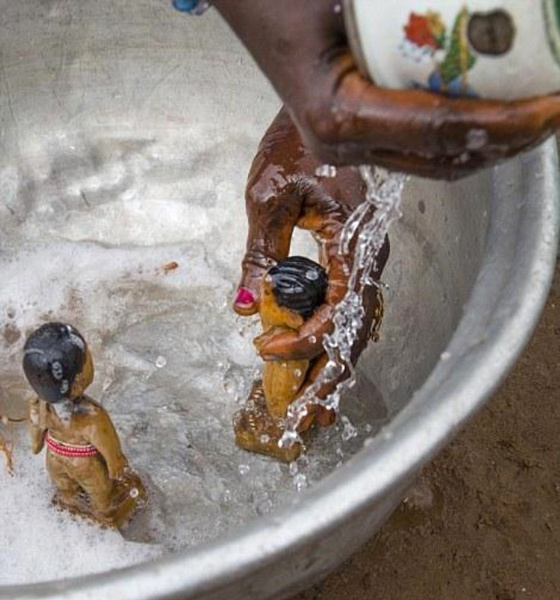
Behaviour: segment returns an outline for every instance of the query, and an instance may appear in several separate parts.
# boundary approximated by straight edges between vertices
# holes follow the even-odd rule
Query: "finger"
[[[325,400],[336,388],[339,383],[348,378],[349,374],[348,369],[344,369],[339,376],[332,380],[326,382],[320,386],[316,393],[316,398],[320,400]],[[328,356],[325,354],[319,358],[310,370],[306,379],[306,387],[316,382],[328,361]]]
[[[329,409],[320,405],[308,405],[308,412],[314,416],[308,426],[315,422],[324,427],[331,426],[336,420],[336,414],[333,409]],[[328,361],[328,356],[323,353],[318,359],[308,373],[306,380],[306,384],[302,392],[305,393],[306,388],[317,380]],[[320,400],[325,400],[328,396],[336,387],[338,383],[347,377],[347,369],[341,375],[333,381],[319,387],[315,396]]]
[[[234,302],[234,310],[243,315],[254,314],[258,309],[258,300],[261,280],[269,267],[288,256],[293,231],[301,212],[301,196],[290,183],[290,178],[297,169],[296,157],[301,153],[300,140],[296,129],[285,110],[281,110],[263,137],[249,174],[246,192],[246,207],[249,224],[246,253],[242,262],[242,275]],[[280,182],[278,175],[279,171],[284,175]]]
[[[239,314],[245,316],[255,314],[258,310],[258,303],[260,284],[266,272],[268,267],[273,261],[262,253],[250,250],[246,253],[242,263],[242,276],[237,289],[233,305],[234,310]]]
[[[306,111],[303,128],[307,130],[307,138],[314,151],[329,154],[329,159],[337,158],[340,164],[360,163],[377,152],[416,157],[437,162],[443,158],[448,160],[441,165],[441,170],[454,169],[456,165],[448,159],[463,161],[461,171],[465,171],[472,153],[473,159],[471,170],[482,164],[489,165],[542,141],[560,127],[560,96],[551,96],[513,102],[503,102],[464,98],[451,98],[421,90],[392,90],[375,87],[358,73],[350,54],[336,58],[323,84],[323,91],[314,96],[320,98],[318,106]]]

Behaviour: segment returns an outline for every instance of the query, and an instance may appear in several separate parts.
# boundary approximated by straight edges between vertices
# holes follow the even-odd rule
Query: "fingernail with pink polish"
[[[252,291],[244,287],[240,287],[238,290],[237,295],[235,299],[235,304],[245,306],[249,306],[255,303],[256,299]]]

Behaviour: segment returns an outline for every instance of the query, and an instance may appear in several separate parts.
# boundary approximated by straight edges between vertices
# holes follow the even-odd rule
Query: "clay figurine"
[[[30,403],[32,450],[36,455],[47,445],[46,465],[51,478],[57,489],[53,503],[76,514],[91,518],[104,526],[121,527],[131,518],[136,508],[142,504],[147,494],[140,479],[129,467],[110,417],[102,406],[83,393],[93,380],[94,370],[91,353],[82,335],[72,326],[60,323],[50,323],[40,327],[28,338],[24,347],[23,368],[28,381],[38,397]]]
[[[262,380],[254,383],[246,407],[235,416],[234,425],[237,443],[247,450],[266,454],[287,462],[295,460],[302,450],[300,443],[287,448],[281,448],[278,443],[283,432],[282,421],[286,416],[289,405],[302,391],[312,361],[306,358],[301,359],[265,361]],[[264,333],[253,341],[257,349],[269,337],[283,332],[298,330],[324,301],[328,283],[326,272],[320,265],[305,257],[290,257],[270,268],[261,283],[259,311]]]

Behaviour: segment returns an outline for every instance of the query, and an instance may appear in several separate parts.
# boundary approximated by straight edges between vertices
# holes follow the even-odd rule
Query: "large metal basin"
[[[281,510],[231,531],[228,535],[153,563],[76,580],[0,589],[0,598],[15,600],[42,598],[136,600],[180,598],[238,600],[285,597],[324,575],[363,543],[395,508],[422,467],[486,401],[519,355],[537,320],[546,296],[556,256],[559,206],[556,150],[553,141],[499,168],[455,184],[413,181],[406,192],[403,219],[393,228],[391,257],[386,278],[390,288],[383,339],[362,358],[360,392],[363,400],[383,394],[391,421],[351,460]],[[215,135],[225,145],[224,132],[238,136],[246,129],[245,150],[239,156],[238,200],[232,202],[231,211],[243,212],[243,179],[258,138],[279,107],[278,99],[240,44],[213,13],[195,21],[182,16],[161,0],[74,2],[60,0],[0,1],[0,163],[4,165],[33,160],[50,140],[79,135],[82,139],[119,136],[161,142],[190,128],[206,128],[210,149]],[[239,260],[242,243],[232,239],[230,257],[233,266]],[[201,167],[190,163],[186,155],[185,170]]]

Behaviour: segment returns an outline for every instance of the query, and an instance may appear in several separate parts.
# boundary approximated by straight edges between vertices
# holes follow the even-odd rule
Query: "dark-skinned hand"
[[[353,247],[348,255],[340,255],[339,248],[341,232],[348,218],[365,197],[365,185],[356,169],[348,167],[338,169],[335,177],[319,177],[316,172],[321,163],[307,150],[287,111],[283,108],[265,134],[250,170],[246,192],[247,213],[249,222],[247,250],[242,263],[242,275],[234,305],[236,313],[246,316],[258,313],[260,283],[270,265],[289,256],[292,233],[296,227],[311,231],[320,248],[319,262],[326,268],[329,280],[325,303],[296,331],[263,336],[259,338],[258,350],[264,360],[279,360],[310,359],[315,361],[306,383],[312,383],[326,362],[322,343],[324,335],[332,332],[334,309],[348,290],[349,276],[352,267]],[[366,345],[381,309],[378,288],[373,285],[366,287],[364,295],[365,319],[353,352],[352,359],[355,363]],[[387,241],[377,259],[376,271],[370,274],[374,280],[379,278],[388,258],[389,246]]]
[[[543,141],[560,127],[560,97],[556,95],[514,102],[504,102],[469,99],[452,99],[423,90],[390,90],[377,87],[360,74],[348,46],[339,0],[214,0],[214,5],[248,49],[287,107],[307,146],[322,163],[342,165],[355,164],[375,164],[389,169],[432,178],[456,179],[484,167],[492,166]]]

